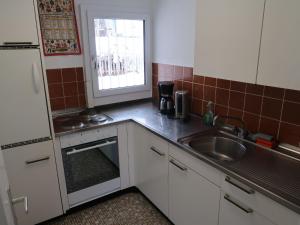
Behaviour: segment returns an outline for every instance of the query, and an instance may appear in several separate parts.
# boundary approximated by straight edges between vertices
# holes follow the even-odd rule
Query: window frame
[[[82,34],[84,50],[84,59],[86,78],[87,95],[88,105],[90,107],[97,105],[102,105],[144,98],[150,98],[152,95],[151,56],[150,35],[150,14],[138,10],[130,11],[122,11],[117,8],[95,7],[96,6],[81,5],[81,16]],[[95,32],[94,25],[94,19],[119,19],[140,20],[144,20],[144,71],[145,75],[144,79],[145,81],[144,85],[140,85],[103,90],[99,90],[98,81],[98,75],[95,69],[93,69],[94,61],[96,54]]]

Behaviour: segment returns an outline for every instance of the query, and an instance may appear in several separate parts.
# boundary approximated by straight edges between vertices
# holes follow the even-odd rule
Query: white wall
[[[169,64],[192,67],[194,63],[195,32],[196,12],[196,8],[197,0],[154,0],[153,11],[153,62]]]

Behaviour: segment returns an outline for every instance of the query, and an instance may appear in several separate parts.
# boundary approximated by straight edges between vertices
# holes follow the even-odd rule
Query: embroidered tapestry
[[[38,5],[40,21],[44,52],[45,56],[64,55],[77,55],[81,54],[81,52],[76,21],[74,6],[73,0],[38,0]]]

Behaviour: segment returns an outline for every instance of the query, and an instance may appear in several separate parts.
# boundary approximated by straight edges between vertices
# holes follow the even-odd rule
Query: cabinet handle
[[[225,194],[224,197],[224,199],[231,203],[232,204],[236,206],[240,209],[249,214],[249,213],[253,213],[253,209],[249,208],[245,208],[245,207],[240,205],[240,204],[236,202],[227,194]]]
[[[164,153],[160,151],[154,147],[153,146],[149,148],[151,149],[151,150],[156,153],[160,156],[165,156],[165,153]]]
[[[26,214],[28,214],[28,197],[26,196],[22,197],[20,197],[18,198],[12,199],[12,204],[21,203],[19,202],[24,202],[24,209]]]
[[[33,79],[34,89],[37,95],[38,93],[39,95],[41,84],[40,75],[38,69],[37,65],[38,64],[34,63],[32,65],[32,73]]]
[[[106,141],[105,143],[89,147],[81,149],[77,149],[75,148],[71,151],[69,151],[66,153],[67,155],[68,156],[76,154],[87,151],[94,150],[97,148],[99,148],[115,144],[118,142],[115,141]]]
[[[172,164],[178,168],[183,171],[186,171],[189,170],[185,167],[180,165],[172,159],[170,161],[171,165]]]
[[[24,162],[28,165],[30,165],[38,162],[47,161],[50,159],[50,156],[46,156],[48,157],[44,157],[39,159],[28,161]]]
[[[4,45],[31,45],[34,43],[30,42],[3,42]]]
[[[245,192],[248,194],[253,194],[256,192],[252,189],[247,189],[238,185],[239,184],[234,183],[231,178],[227,176],[225,179],[225,181],[236,187]]]

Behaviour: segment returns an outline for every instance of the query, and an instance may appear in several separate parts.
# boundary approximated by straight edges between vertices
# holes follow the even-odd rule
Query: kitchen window
[[[151,97],[151,80],[150,42],[150,20],[148,15],[135,13],[121,12],[111,9],[112,10],[97,9],[94,7],[86,6],[81,10],[82,20],[82,25],[87,23],[87,28],[83,25],[82,28],[83,39],[85,50],[85,73],[92,79],[87,79],[88,102],[93,101],[94,105],[88,104],[91,106],[126,101],[146,97]]]

